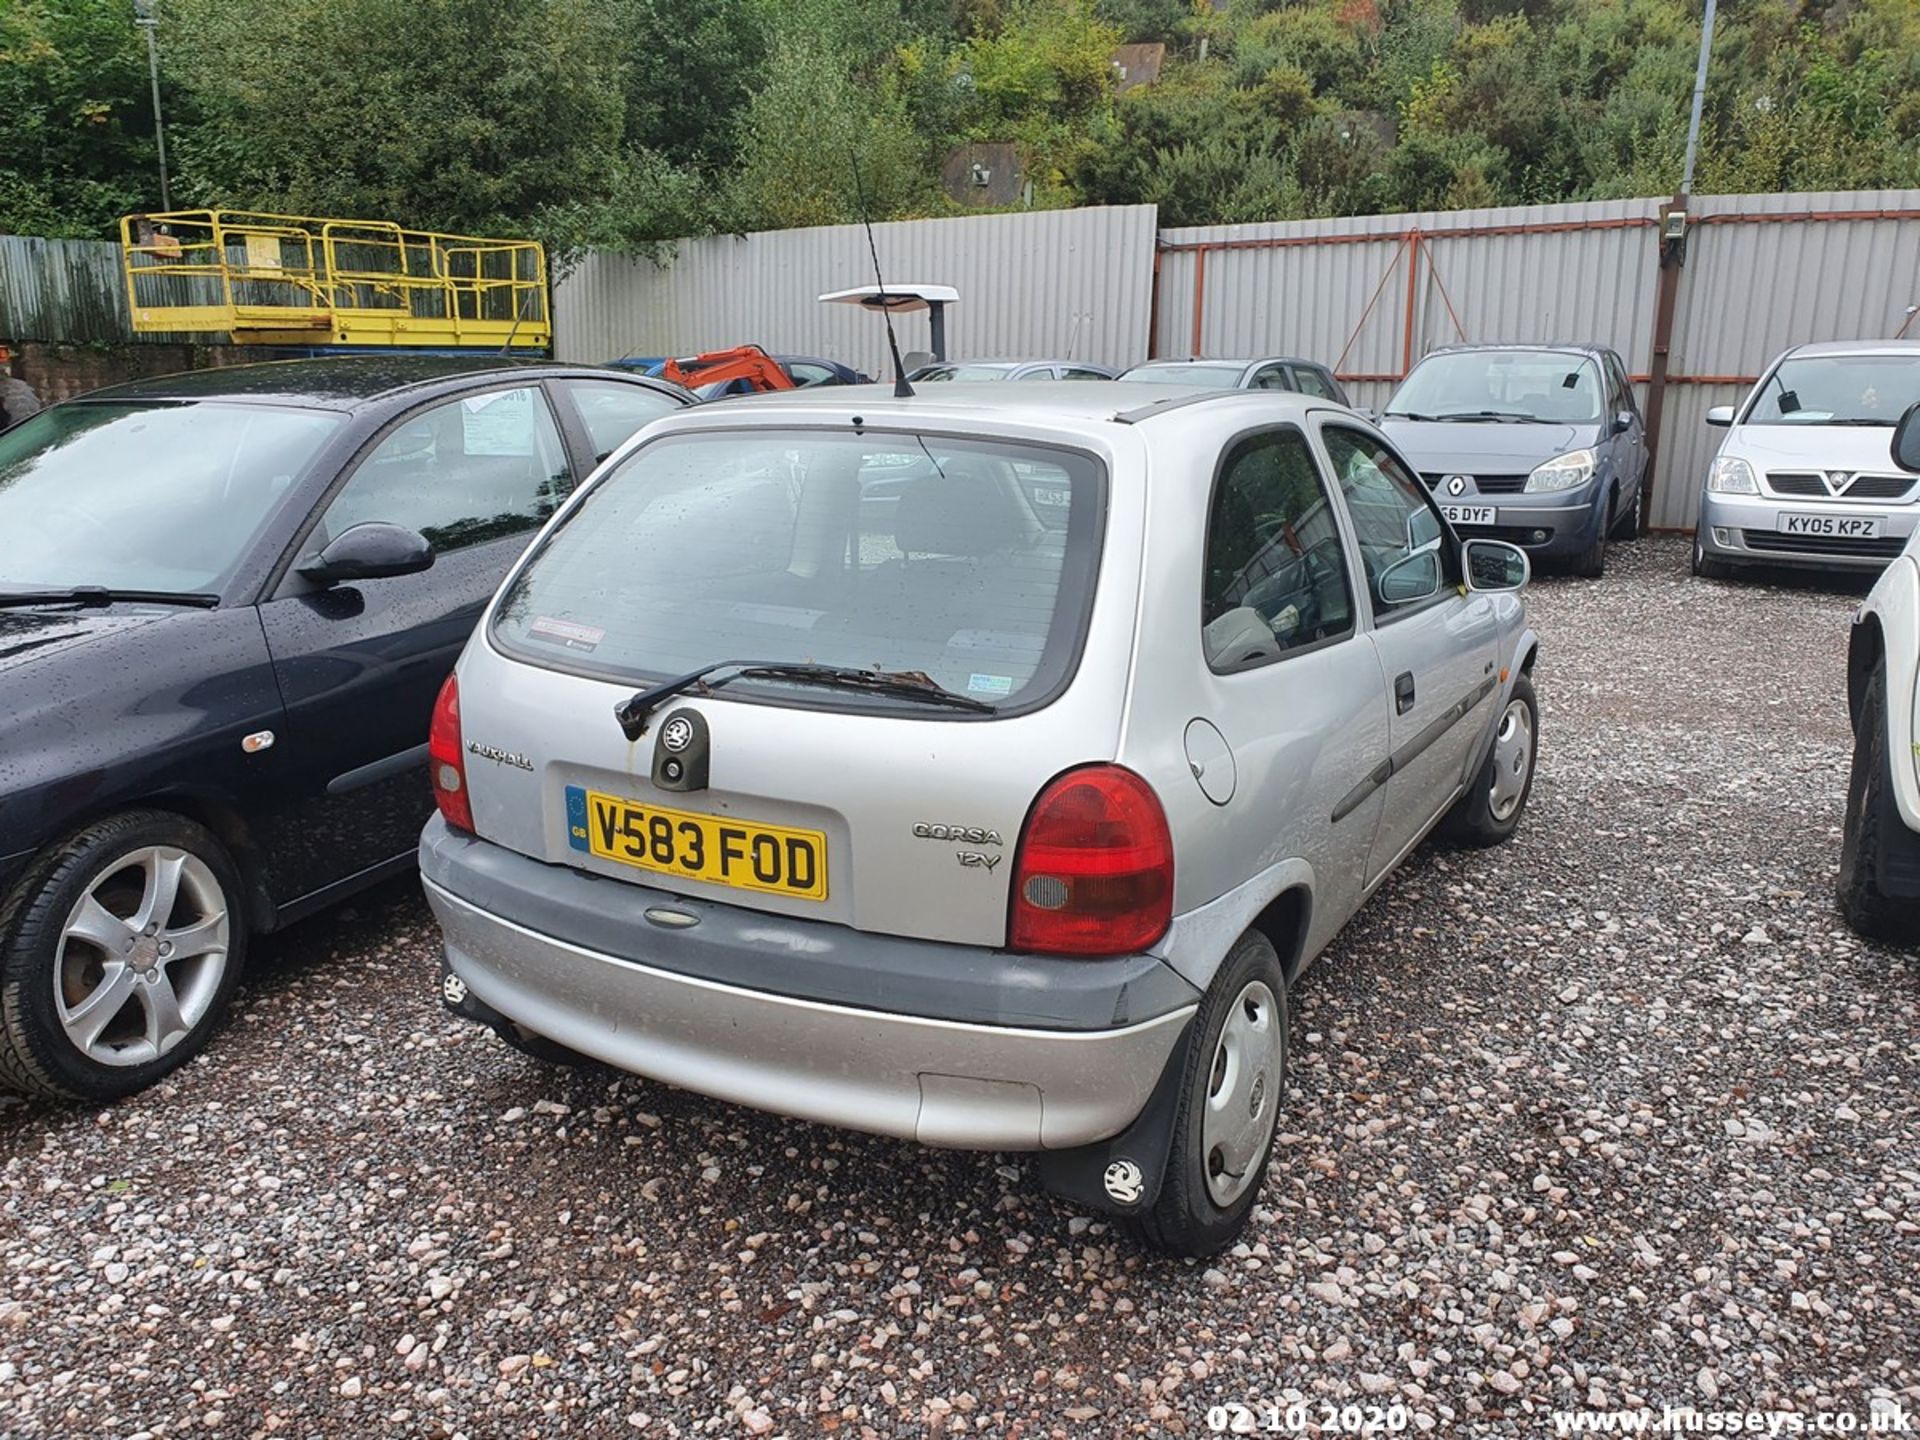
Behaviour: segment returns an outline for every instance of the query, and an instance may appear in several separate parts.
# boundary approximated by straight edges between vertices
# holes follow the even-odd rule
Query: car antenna
[[[878,257],[876,244],[861,177],[857,152],[850,150],[850,161],[860,215],[868,243],[877,284],[879,304],[883,318],[894,371],[894,398],[913,398],[916,394],[906,376],[891,317],[891,310]]]

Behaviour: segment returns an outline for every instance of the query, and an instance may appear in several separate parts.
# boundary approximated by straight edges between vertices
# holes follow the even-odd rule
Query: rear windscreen
[[[758,430],[670,435],[645,446],[594,487],[537,549],[502,599],[491,634],[503,650],[538,664],[646,683],[730,659],[925,673],[941,686],[1006,709],[1030,707],[1049,698],[1071,672],[1086,624],[1103,510],[1104,471],[1094,458],[1078,452],[999,441],[917,434]],[[726,693],[778,693],[783,702],[869,709],[905,703],[763,681],[729,683]]]

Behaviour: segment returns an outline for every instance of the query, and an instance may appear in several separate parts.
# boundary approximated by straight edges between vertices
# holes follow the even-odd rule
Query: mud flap
[[[1119,1216],[1132,1216],[1150,1209],[1155,1203],[1166,1172],[1174,1123],[1194,1028],[1189,1021],[1141,1113],[1129,1127],[1114,1137],[1071,1149],[1039,1152],[1035,1163],[1039,1180],[1046,1191],[1089,1209]]]

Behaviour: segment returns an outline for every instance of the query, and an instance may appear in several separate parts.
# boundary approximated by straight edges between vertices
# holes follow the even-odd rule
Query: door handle
[[[1415,679],[1412,672],[1404,672],[1397,677],[1394,683],[1394,690],[1396,702],[1396,714],[1403,715],[1413,708],[1415,703]]]

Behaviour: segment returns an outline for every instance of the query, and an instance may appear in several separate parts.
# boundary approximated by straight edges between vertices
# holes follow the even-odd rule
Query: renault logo
[[[694,727],[691,721],[684,716],[675,716],[669,720],[660,732],[660,744],[666,750],[676,754],[684,752],[694,740]]]
[[[1463,494],[1466,488],[1468,477],[1461,475],[1449,476],[1446,482],[1446,487],[1449,494],[1456,496]]]

